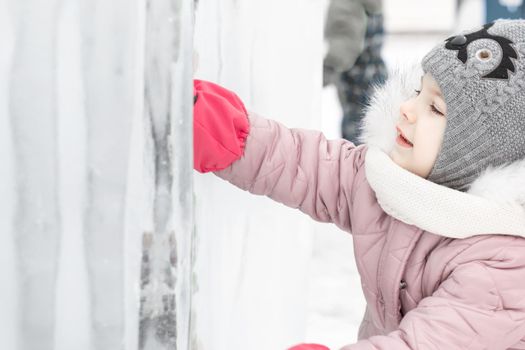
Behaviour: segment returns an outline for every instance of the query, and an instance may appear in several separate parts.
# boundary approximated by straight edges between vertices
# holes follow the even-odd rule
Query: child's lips
[[[397,143],[401,146],[407,148],[412,148],[413,146],[413,145],[403,134],[400,128],[398,127],[396,127],[398,134],[396,139],[396,143]]]
[[[396,139],[396,143],[403,147],[407,148],[411,148],[414,146],[409,143],[400,135],[398,135]]]

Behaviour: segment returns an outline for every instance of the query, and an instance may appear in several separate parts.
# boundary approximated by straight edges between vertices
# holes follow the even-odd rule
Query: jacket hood
[[[419,64],[409,66],[397,68],[389,73],[389,78],[383,86],[376,89],[363,120],[361,141],[368,146],[365,164],[367,179],[375,193],[379,204],[385,212],[399,220],[418,227],[426,231],[447,237],[462,238],[483,234],[501,234],[525,236],[525,159],[496,168],[488,168],[474,181],[465,193],[439,185],[422,178],[398,166],[388,156],[393,148],[396,135],[395,125],[399,117],[399,110],[401,103],[410,97],[419,86],[423,72]]]

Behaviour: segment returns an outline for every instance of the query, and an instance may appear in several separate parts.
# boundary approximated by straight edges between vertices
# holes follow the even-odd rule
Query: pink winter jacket
[[[516,205],[494,204],[493,200],[444,188],[417,177],[390,163],[382,151],[363,146],[355,147],[352,143],[342,140],[327,141],[320,132],[286,128],[277,122],[250,115],[250,131],[243,156],[229,167],[215,174],[252,193],[267,196],[290,207],[297,208],[318,221],[331,222],[352,235],[356,260],[367,305],[357,343],[345,346],[343,350],[394,349],[525,349],[525,239],[515,235],[525,235],[525,211]]]

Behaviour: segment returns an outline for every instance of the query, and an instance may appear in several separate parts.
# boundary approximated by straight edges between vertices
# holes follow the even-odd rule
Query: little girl
[[[345,346],[342,350],[387,349],[525,349],[525,182],[525,20],[501,20],[444,40],[423,58],[421,81],[402,104],[394,102],[412,82],[405,76],[391,79],[374,97],[364,123],[364,145],[356,147],[346,140],[326,140],[320,132],[286,128],[277,122],[247,113],[237,95],[211,83],[195,80],[194,163],[199,172],[211,171],[241,188],[299,209],[316,220],[334,223],[343,230],[352,234],[356,260],[367,305],[356,343]],[[328,349],[321,345],[303,344],[291,348],[295,350]]]

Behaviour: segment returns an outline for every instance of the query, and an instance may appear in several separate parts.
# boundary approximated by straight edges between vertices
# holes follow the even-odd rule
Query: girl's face
[[[400,108],[400,119],[396,126],[397,132],[396,142],[390,156],[396,164],[409,171],[424,178],[428,176],[433,167],[441,147],[446,124],[446,105],[440,89],[437,83],[431,75],[427,73],[421,78],[421,90],[416,90],[415,96],[404,102]]]

